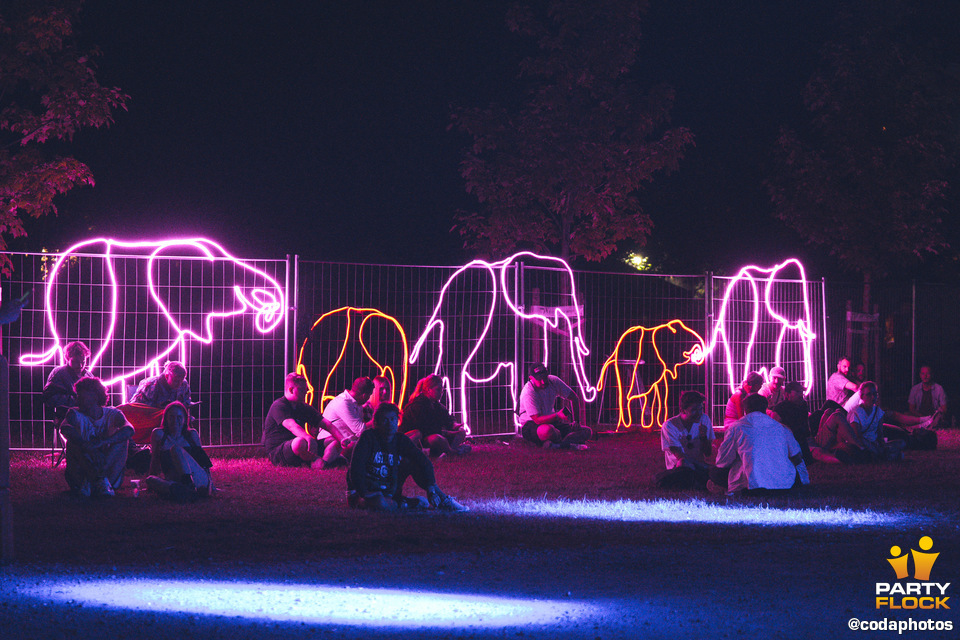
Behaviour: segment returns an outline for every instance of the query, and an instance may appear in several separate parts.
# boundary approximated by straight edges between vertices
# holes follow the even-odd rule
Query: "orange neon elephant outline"
[[[608,367],[612,365],[616,374],[618,406],[619,410],[617,431],[628,428],[633,422],[631,404],[635,399],[640,401],[640,423],[642,428],[649,429],[655,424],[660,428],[667,419],[669,391],[669,379],[677,379],[677,368],[690,362],[699,365],[704,362],[706,353],[704,340],[698,333],[685,325],[681,320],[676,319],[652,328],[636,325],[625,331],[620,337],[615,348],[602,367],[597,387],[598,391],[603,389],[605,375]],[[682,353],[685,359],[669,367],[661,354],[656,338],[657,332],[666,329],[676,335],[679,326],[697,338],[699,343]],[[631,391],[637,387],[637,369],[642,361],[640,357],[645,339],[649,333],[649,341],[662,368],[661,376],[643,393],[635,394]],[[638,354],[632,368],[629,385],[624,388],[623,379],[620,370],[616,365],[619,359],[619,351],[625,340],[638,331],[640,332]],[[647,410],[650,406],[650,420],[647,419]]]
[[[365,354],[378,370],[378,375],[388,378],[391,384],[391,402],[397,401],[401,404],[406,393],[408,370],[409,347],[405,331],[397,319],[375,308],[361,308],[346,306],[325,313],[318,317],[309,330],[308,334],[325,319],[339,313],[345,313],[346,324],[342,346],[336,360],[327,373],[318,403],[318,409],[322,411],[326,402],[335,398],[328,391],[331,379],[344,357],[352,335],[351,331],[354,312],[363,316],[356,335]],[[363,339],[363,330],[371,318],[382,318],[394,324],[400,334],[403,346],[402,371],[400,390],[397,397],[396,375],[392,367],[382,364],[373,356]],[[296,365],[296,372],[306,378],[308,390],[304,401],[312,406],[315,390],[303,362],[305,349],[310,339],[309,334],[304,340],[300,348]]]

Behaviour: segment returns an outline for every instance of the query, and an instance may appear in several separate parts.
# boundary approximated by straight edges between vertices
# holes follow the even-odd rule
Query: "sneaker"
[[[453,498],[445,494],[436,487],[428,495],[428,499],[430,506],[439,511],[456,512],[460,512],[469,511],[469,507],[465,506]]]
[[[101,478],[96,481],[91,489],[93,494],[97,496],[110,497],[115,496],[115,492],[109,481],[105,478]]]
[[[580,443],[582,444],[574,444],[569,447],[573,450],[583,451],[588,449],[588,445]]]

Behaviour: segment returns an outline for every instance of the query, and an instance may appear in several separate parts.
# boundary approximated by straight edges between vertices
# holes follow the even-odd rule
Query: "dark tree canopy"
[[[872,2],[852,4],[858,18],[846,24],[861,26],[857,32],[847,33],[824,48],[821,67],[810,79],[802,96],[810,118],[802,131],[783,126],[776,148],[774,169],[767,183],[777,217],[811,243],[826,247],[846,268],[864,275],[866,282],[891,272],[906,259],[921,259],[948,249],[944,230],[949,182],[956,160],[958,101],[957,84],[919,38],[903,25],[911,19],[896,2]]]
[[[96,79],[93,59],[98,52],[78,52],[74,42],[74,28],[81,6],[81,0],[9,0],[0,7],[0,250],[5,249],[7,238],[25,235],[24,219],[58,212],[53,199],[78,185],[94,185],[92,173],[82,162],[49,150],[69,140],[82,128],[110,125],[114,108],[125,108],[127,97],[117,88],[101,87]],[[8,258],[0,255],[0,269],[7,273],[10,267]]]
[[[543,15],[522,4],[511,9],[507,21],[509,29],[534,41],[539,51],[521,64],[521,77],[532,85],[522,105],[516,108],[496,106],[458,110],[453,116],[453,126],[471,136],[474,141],[465,152],[460,169],[467,188],[480,202],[479,211],[459,213],[455,227],[465,239],[466,247],[492,257],[501,257],[519,247],[598,261],[608,256],[625,240],[642,247],[652,228],[652,220],[639,207],[636,193],[660,171],[674,171],[694,136],[684,128],[668,128],[674,92],[666,86],[643,92],[629,76],[639,47],[641,17],[647,2],[635,0],[558,0],[551,3]]]

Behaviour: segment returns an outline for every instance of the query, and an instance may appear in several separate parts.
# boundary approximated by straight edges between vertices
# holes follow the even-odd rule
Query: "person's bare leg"
[[[317,459],[318,455],[316,449],[315,440],[308,440],[307,438],[299,437],[295,437],[291,445],[291,448],[294,454],[298,456],[302,460],[308,463],[312,462]]]
[[[538,426],[537,430],[537,434],[542,443],[550,442],[555,444],[560,442],[561,438],[560,431],[550,424],[543,424]]]
[[[435,434],[427,437],[426,439],[427,445],[431,451],[431,455],[436,456],[454,453],[450,443],[443,435]]]

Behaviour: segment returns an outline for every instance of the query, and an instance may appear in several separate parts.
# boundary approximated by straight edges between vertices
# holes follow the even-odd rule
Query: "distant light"
[[[542,600],[417,591],[337,587],[324,585],[145,579],[96,579],[80,581],[75,579],[46,583],[22,590],[23,594],[32,597],[120,609],[235,617],[316,625],[344,625],[387,628],[396,627],[461,628],[500,628],[536,625],[567,625],[590,614],[600,613],[602,608],[573,601]]]
[[[917,521],[917,516],[913,516],[844,509],[781,509],[757,504],[723,505],[697,500],[688,501],[676,500],[639,501],[621,500],[613,502],[586,500],[551,500],[537,499],[517,500],[499,499],[483,502],[474,501],[470,503],[472,511],[512,515],[633,522],[658,522],[707,524],[846,527],[898,525]]]
[[[651,270],[652,266],[648,258],[639,254],[633,253],[629,253],[627,257],[624,260],[626,263],[637,270],[642,272]]]

